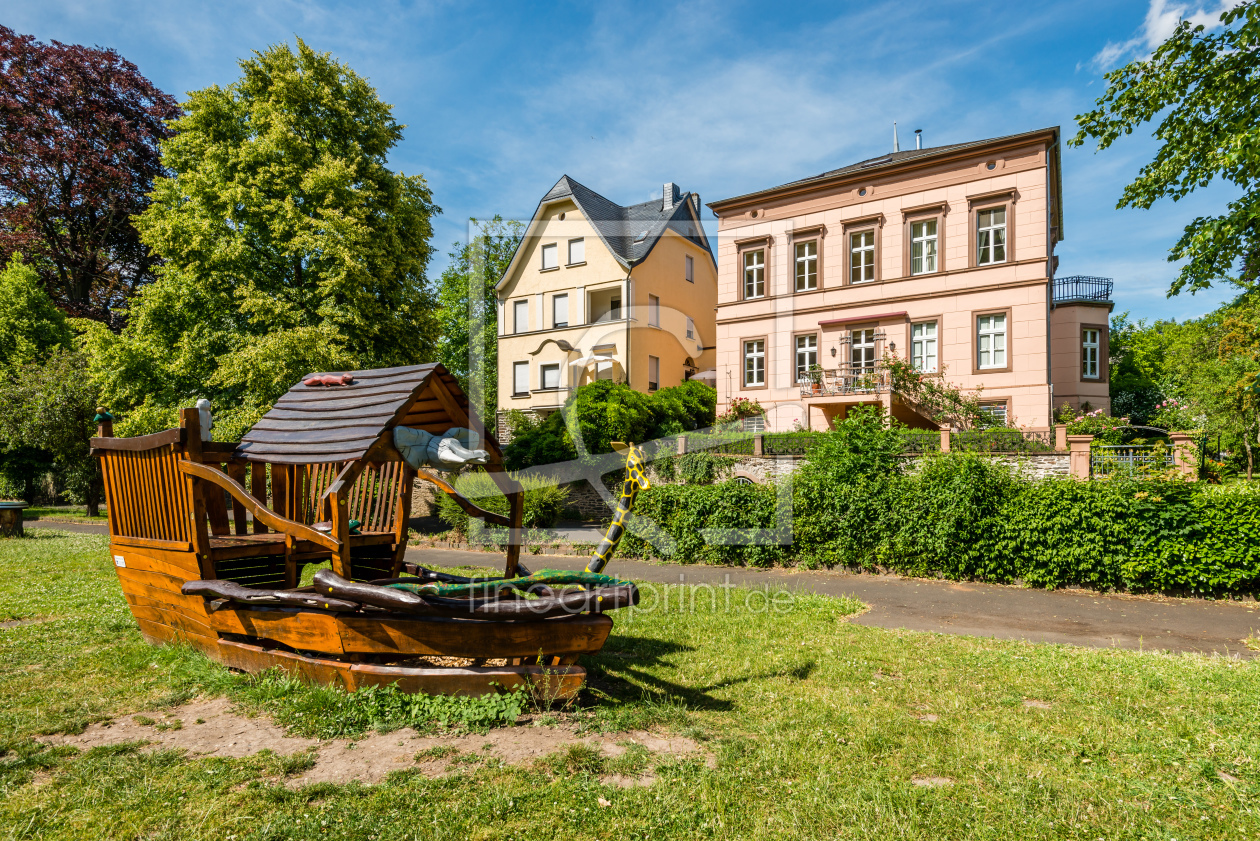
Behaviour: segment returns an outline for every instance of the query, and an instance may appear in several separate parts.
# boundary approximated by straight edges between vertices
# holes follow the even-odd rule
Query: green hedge
[[[1120,589],[1137,592],[1186,592],[1220,595],[1260,590],[1260,492],[1246,485],[1227,488],[1171,482],[1076,482],[1068,480],[1024,481],[1001,464],[977,455],[952,453],[926,457],[915,473],[886,472],[876,477],[847,465],[843,479],[816,465],[804,465],[793,488],[793,543],[788,546],[709,546],[700,532],[710,528],[772,529],[776,488],[726,482],[709,486],[657,486],[639,495],[636,513],[650,518],[674,540],[673,552],[661,552],[628,534],[620,551],[627,556],[664,556],[673,561],[761,566],[784,564],[889,568],[908,575],[1025,584],[1051,588],[1075,584],[1103,590]]]

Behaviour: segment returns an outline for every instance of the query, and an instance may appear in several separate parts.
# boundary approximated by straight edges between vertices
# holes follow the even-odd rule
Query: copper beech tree
[[[112,50],[51,42],[46,44],[0,25],[0,264],[19,251],[39,272],[51,295],[65,311],[118,325],[118,307],[138,285],[151,278],[154,259],[133,228],[131,217],[145,210],[154,179],[164,172],[157,143],[172,134],[165,123],[182,113],[175,99],[158,89],[131,63]]]

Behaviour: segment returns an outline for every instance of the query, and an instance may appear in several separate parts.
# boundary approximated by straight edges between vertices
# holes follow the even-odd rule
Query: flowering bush
[[[1185,431],[1202,429],[1205,419],[1192,408],[1188,403],[1174,399],[1169,399],[1156,404],[1154,414],[1151,420],[1151,425],[1171,431]]]
[[[1068,435],[1093,435],[1096,443],[1119,445],[1122,441],[1123,429],[1129,426],[1129,417],[1112,417],[1105,414],[1102,409],[1077,415],[1066,422],[1066,431]]]
[[[1002,424],[981,408],[981,389],[966,393],[944,379],[945,369],[943,365],[939,373],[925,373],[915,368],[911,361],[902,359],[894,353],[890,353],[879,363],[888,372],[892,390],[928,412],[934,421],[941,423],[947,422],[962,428],[980,428]]]
[[[756,399],[751,400],[741,397],[734,397],[727,411],[717,417],[715,422],[719,425],[738,423],[745,417],[766,416],[766,411]]]

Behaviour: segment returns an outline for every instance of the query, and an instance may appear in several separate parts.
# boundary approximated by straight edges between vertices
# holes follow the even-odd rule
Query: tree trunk
[[[1247,458],[1247,480],[1251,482],[1253,475],[1253,453],[1251,445],[1248,439],[1244,438],[1243,440]]]

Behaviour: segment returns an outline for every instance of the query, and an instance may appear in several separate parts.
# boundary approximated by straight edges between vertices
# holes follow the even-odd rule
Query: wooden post
[[[414,484],[416,477],[416,470],[404,461],[402,467],[402,475],[399,481],[399,496],[396,502],[395,521],[395,535],[396,545],[391,571],[391,577],[400,577],[409,535],[409,522]]]
[[[1073,478],[1084,481],[1089,479],[1091,474],[1091,445],[1094,435],[1068,435],[1067,440],[1070,453],[1070,474]]]
[[[338,541],[339,549],[331,554],[332,569],[339,576],[351,581],[349,542],[349,519],[347,493],[348,489],[337,488],[330,495],[330,508],[331,536]]]
[[[940,452],[947,453],[951,451],[951,442],[950,438],[951,432],[951,427],[948,423],[941,426],[940,433]]]
[[[184,474],[192,509],[186,514],[191,518],[190,530],[202,580],[213,580],[217,577],[212,562],[204,491],[201,482],[189,474]],[[185,459],[197,464],[202,463],[202,447],[199,411],[195,408],[185,408],[180,410],[180,425],[185,434]],[[213,492],[221,492],[216,487]]]
[[[112,417],[106,407],[96,407],[96,414],[103,419],[98,422],[97,437],[114,437]]]
[[[1175,432],[1169,434],[1174,460],[1174,465],[1185,477],[1187,481],[1198,481],[1198,464],[1197,453],[1198,449],[1191,434],[1182,432]]]
[[[520,554],[523,541],[523,524],[524,492],[523,488],[508,495],[510,509],[509,518],[509,541],[507,549],[504,577],[509,579],[517,576]]]

